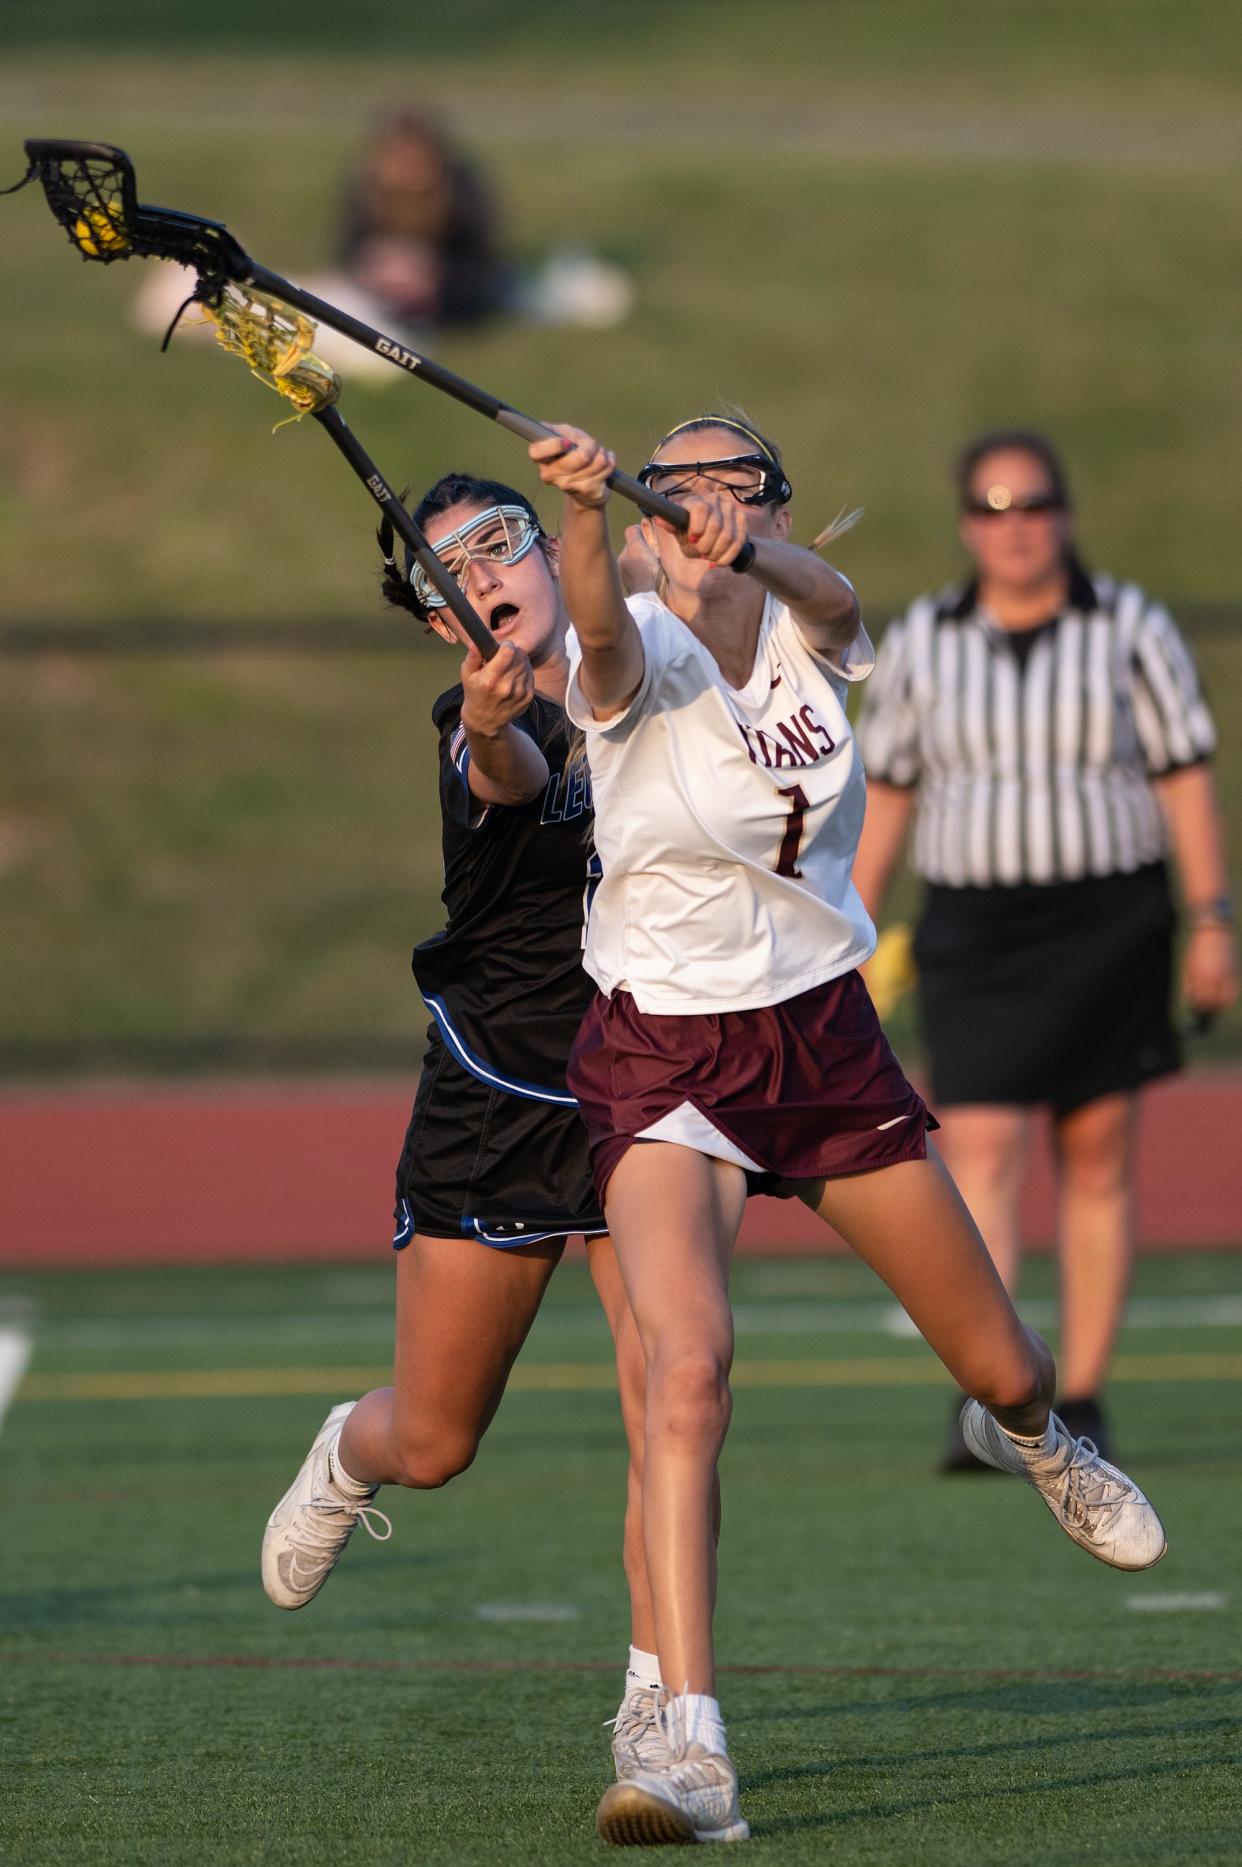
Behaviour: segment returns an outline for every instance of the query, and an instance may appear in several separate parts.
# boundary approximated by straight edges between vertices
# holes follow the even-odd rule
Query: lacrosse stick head
[[[159,257],[193,268],[199,275],[199,296],[206,297],[218,290],[226,279],[245,277],[250,263],[237,241],[222,225],[199,217],[138,202],[133,165],[124,150],[104,143],[34,139],[24,144],[30,167],[25,180],[39,180],[52,212],[83,259],[108,264],[133,257]]]
[[[204,319],[216,327],[217,340],[226,351],[243,359],[259,380],[294,405],[290,421],[319,412],[337,401],[341,384],[334,370],[311,352],[316,327],[311,320],[268,295],[233,283],[222,286],[216,295],[202,306]]]

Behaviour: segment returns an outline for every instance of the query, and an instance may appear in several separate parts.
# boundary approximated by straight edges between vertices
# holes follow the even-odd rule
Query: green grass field
[[[0,1855],[17,1863],[572,1862],[602,1858],[591,1827],[628,1634],[617,1554],[623,1457],[602,1329],[581,1267],[562,1269],[476,1467],[441,1494],[384,1494],[396,1535],[382,1548],[359,1535],[321,1599],[297,1616],[280,1616],[261,1596],[256,1559],[262,1524],[328,1405],[385,1370],[391,1270],[382,1266],[14,1276],[4,1284],[5,1326],[34,1336],[30,1369],[2,1424],[5,1575],[0,1603]],[[1237,1733],[1242,1691],[1242,1610],[1237,1587],[1242,1288],[1236,1259],[1217,1256],[1144,1261],[1112,1396],[1124,1457],[1165,1513],[1172,1547],[1161,1567],[1137,1578],[1106,1570],[1070,1547],[1032,1494],[1006,1480],[948,1481],[932,1475],[948,1394],[923,1346],[895,1333],[883,1290],[853,1261],[746,1261],[737,1272],[739,1356],[735,1421],[726,1455],[720,1684],[759,1862],[912,1862],[957,1867],[1236,1863],[1242,1826]],[[1032,1318],[1047,1317],[1050,1269],[1031,1266]]]

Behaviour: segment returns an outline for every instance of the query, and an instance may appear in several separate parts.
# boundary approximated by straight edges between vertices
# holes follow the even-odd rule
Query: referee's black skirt
[[[482,1082],[456,1061],[437,1034],[433,1034],[396,1174],[395,1248],[401,1249],[416,1232],[431,1237],[470,1239],[502,1249],[578,1233],[601,1233],[606,1228],[594,1194],[586,1129],[577,1108],[519,1096]]]
[[[1128,1091],[1180,1067],[1180,1050],[1169,1017],[1174,916],[1165,865],[1156,863],[1131,874],[1057,884],[980,888],[929,886],[913,943],[922,1020],[929,1057],[932,1098],[936,1104],[1048,1105],[1061,1114],[1106,1095]]]

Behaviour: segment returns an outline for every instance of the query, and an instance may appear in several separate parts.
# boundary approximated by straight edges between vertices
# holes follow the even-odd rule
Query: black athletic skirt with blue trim
[[[573,1233],[596,1234],[606,1229],[594,1194],[586,1129],[575,1104],[554,1104],[517,1096],[489,1085],[461,1065],[437,1033],[431,1043],[398,1170],[394,1247],[400,1249],[416,1232],[429,1237],[466,1237],[494,1247],[507,1248]]]
[[[446,927],[414,950],[413,971],[433,1020],[424,1070],[397,1170],[394,1246],[399,1249],[414,1235],[469,1238],[503,1248],[565,1234],[605,1230],[593,1190],[586,1131],[564,1077],[569,1051],[594,987],[581,968],[582,927],[593,871],[589,777],[581,760],[567,768],[569,741],[564,712],[540,696],[517,723],[542,749],[551,773],[543,795],[522,807],[481,807],[468,788],[469,755],[460,721],[461,686],[439,697],[432,714],[439,732]]]

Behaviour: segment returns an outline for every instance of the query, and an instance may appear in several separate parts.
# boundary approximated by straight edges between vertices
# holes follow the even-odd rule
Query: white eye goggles
[[[471,562],[475,560],[510,565],[515,564],[527,555],[542,534],[538,524],[524,507],[511,504],[491,506],[477,514],[455,531],[438,540],[434,548],[436,556],[461,588],[465,589]],[[415,598],[426,611],[433,611],[445,606],[445,600],[418,562],[410,562],[409,579]]]

